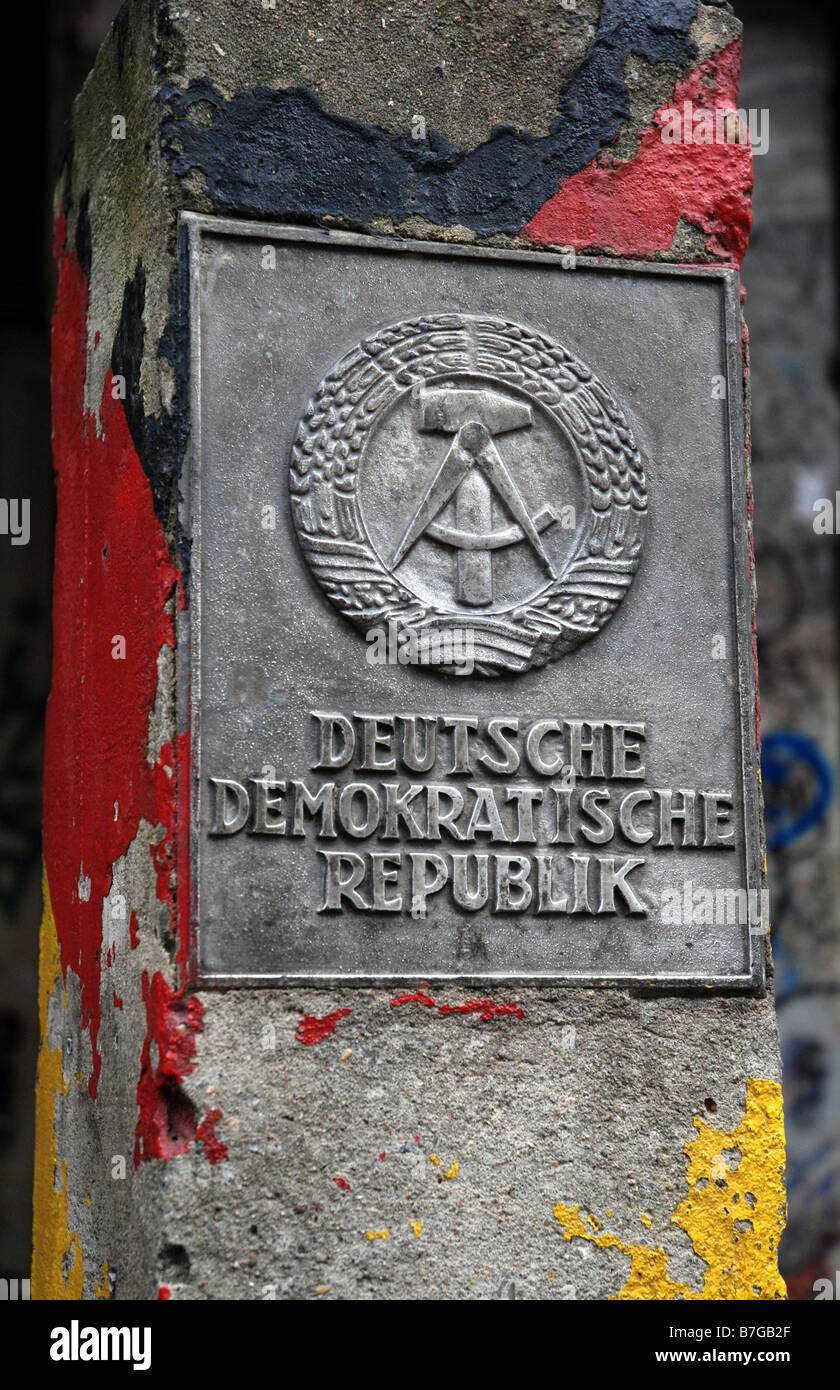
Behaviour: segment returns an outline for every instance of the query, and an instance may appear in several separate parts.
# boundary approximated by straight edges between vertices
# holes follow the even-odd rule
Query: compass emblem
[[[290,479],[293,518],[302,550],[317,580],[333,604],[364,632],[390,620],[420,639],[469,634],[479,675],[512,674],[558,658],[601,630],[621,603],[640,561],[648,494],[641,457],[619,404],[585,365],[559,344],[518,324],[477,315],[441,313],[396,324],[366,339],[336,364],[307,405],[293,444]]]

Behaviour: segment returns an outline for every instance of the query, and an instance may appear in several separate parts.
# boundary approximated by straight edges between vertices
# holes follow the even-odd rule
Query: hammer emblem
[[[423,534],[457,550],[457,599],[476,608],[493,602],[492,551],[527,540],[553,580],[558,576],[541,540],[541,533],[557,519],[552,507],[545,507],[532,517],[494,442],[496,436],[532,426],[532,413],[529,405],[489,389],[451,388],[420,389],[417,395],[421,431],[435,431],[452,436],[451,445],[398,544],[389,565],[393,572]],[[492,498],[495,492],[515,524],[493,529]],[[455,502],[455,526],[449,526],[436,519],[454,496]]]

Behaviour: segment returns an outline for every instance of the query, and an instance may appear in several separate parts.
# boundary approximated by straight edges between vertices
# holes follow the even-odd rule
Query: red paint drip
[[[435,1000],[429,995],[418,989],[415,993],[407,993],[397,996],[391,1000],[391,1007],[400,1007],[409,1003],[419,1003],[426,1007],[432,1008],[435,1004]]]
[[[177,793],[172,779],[163,780],[147,760],[149,718],[157,685],[157,657],[162,644],[174,645],[173,624],[164,607],[179,578],[154,510],[150,485],[133,445],[122,402],[112,397],[112,372],[106,374],[100,409],[100,425],[84,406],[84,387],[87,353],[88,286],[75,254],[65,246],[66,228],[63,214],[56,226],[57,295],[53,321],[53,440],[57,495],[53,641],[53,682],[46,717],[44,852],[64,978],[69,968],[80,978],[81,1025],[90,1032],[93,1063],[88,1090],[95,1097],[102,1063],[99,1051],[102,904],[112,885],[111,865],[126,853],[143,819],[173,832]],[[125,638],[125,660],[112,660],[112,638]],[[119,801],[120,816],[114,821],[113,800]]]
[[[171,1287],[162,1284],[159,1288],[157,1297],[158,1301],[167,1301],[171,1299]]]
[[[201,1141],[206,1157],[211,1164],[215,1164],[223,1160],[228,1155],[228,1147],[215,1135],[215,1128],[222,1117],[222,1109],[214,1109],[208,1112],[204,1120],[197,1130],[197,1138]],[[243,1132],[243,1137],[247,1137]]]
[[[347,1180],[339,1176],[335,1176],[332,1180],[341,1190],[351,1191],[351,1186]]]
[[[702,229],[707,238],[707,251],[717,259],[741,265],[751,228],[752,150],[749,143],[664,143],[662,136],[674,108],[684,113],[684,103],[690,101],[696,112],[735,112],[742,46],[736,41],[707,60],[676,84],[673,98],[655,114],[653,127],[641,132],[636,158],[622,164],[610,159],[608,150],[580,172],[568,179],[523,229],[523,235],[540,244],[567,245],[579,250],[593,248],[627,256],[647,256],[670,249],[681,218]]]
[[[351,1008],[337,1010],[319,1019],[314,1016],[306,1015],[302,1018],[295,1032],[295,1039],[307,1046],[321,1042],[334,1031],[339,1021],[353,1012]]]
[[[471,1000],[459,1005],[445,1005],[439,1006],[439,1012],[444,1015],[478,1013],[481,1021],[489,1021],[497,1017],[506,1016],[513,1016],[523,1020],[525,1016],[524,1011],[519,1005],[510,1003],[498,1003],[487,999]]]

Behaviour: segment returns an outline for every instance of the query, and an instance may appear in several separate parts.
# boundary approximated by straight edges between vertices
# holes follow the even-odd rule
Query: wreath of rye
[[[338,610],[363,631],[392,620],[416,642],[443,653],[437,669],[451,670],[453,639],[469,630],[477,675],[503,675],[543,666],[576,648],[606,626],[629,587],[640,562],[647,511],[647,489],[642,459],[620,406],[589,368],[559,343],[511,321],[475,315],[450,313],[424,316],[398,323],[371,335],[337,362],[308,402],[293,443],[290,472],[292,514],[301,549],[322,588]],[[588,503],[572,554],[559,577],[531,599],[501,612],[463,614],[418,598],[386,567],[367,534],[356,495],[358,475],[368,437],[380,414],[406,392],[441,377],[485,377],[525,395],[549,414],[569,439],[587,484]]]

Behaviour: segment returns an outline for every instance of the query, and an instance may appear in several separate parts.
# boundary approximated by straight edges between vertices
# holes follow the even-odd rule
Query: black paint
[[[303,88],[278,91],[259,86],[225,101],[206,78],[194,79],[186,90],[169,84],[159,93],[172,112],[162,124],[163,151],[176,173],[202,169],[216,212],[311,222],[332,214],[363,228],[377,214],[401,220],[413,212],[441,225],[460,223],[482,234],[519,231],[567,178],[589,164],[604,144],[614,139],[629,112],[623,67],[629,53],[686,66],[697,53],[686,34],[696,12],[696,0],[605,0],[598,31],[582,64],[566,86],[548,136],[538,138],[509,126],[496,127],[487,141],[467,152],[434,131],[422,142],[325,112],[314,95]],[[177,390],[171,412],[152,416],[144,411],[139,377],[145,342],[144,312],[146,277],[141,260],[125,288],[121,317],[112,352],[112,370],[126,380],[125,410],[134,445],[151,485],[156,513],[167,534],[175,535],[186,592],[189,584],[189,547],[178,518],[178,485],[188,439],[189,336],[186,317],[185,256],[181,256],[170,286],[170,315],[158,351],[173,367]],[[86,203],[80,207],[77,252],[89,272],[89,229]],[[214,107],[210,127],[194,125],[189,108],[202,100]],[[150,0],[160,38],[170,20],[163,0]],[[165,44],[158,45],[157,59],[162,68]]]
[[[414,213],[440,225],[463,224],[480,234],[517,233],[553,195],[561,182],[588,165],[602,146],[615,138],[630,109],[622,67],[630,54],[685,65],[697,54],[686,34],[696,12],[696,0],[605,0],[598,30],[580,67],[568,81],[548,136],[538,138],[507,125],[495,128],[487,141],[467,152],[434,132],[422,142],[326,112],[306,88],[275,90],[260,86],[225,101],[206,78],[193,79],[186,90],[167,83],[159,96],[173,111],[162,123],[163,152],[176,173],[202,170],[215,211],[238,215],[313,220],[332,215],[363,228],[377,215],[400,221]],[[190,108],[199,101],[211,104],[214,114],[210,126],[197,126],[190,118]]]
[[[177,277],[184,273],[180,268],[184,258],[179,257],[179,269],[172,279],[169,292],[170,314],[156,354],[169,362],[173,370],[176,386],[171,411],[158,416],[145,413],[141,385],[141,370],[146,332],[144,318],[146,275],[142,261],[138,260],[134,276],[125,286],[120,320],[112,350],[111,364],[114,375],[125,378],[126,392],[123,404],[130,433],[141,464],[150,482],[155,512],[166,534],[175,536],[185,584],[188,578],[189,549],[178,515],[178,483],[189,437],[188,389],[189,377],[189,335],[185,312],[186,297]]]
[[[86,278],[90,278],[92,258],[92,239],[89,215],[90,194],[87,189],[80,198],[75,231],[74,245],[77,258]]]

